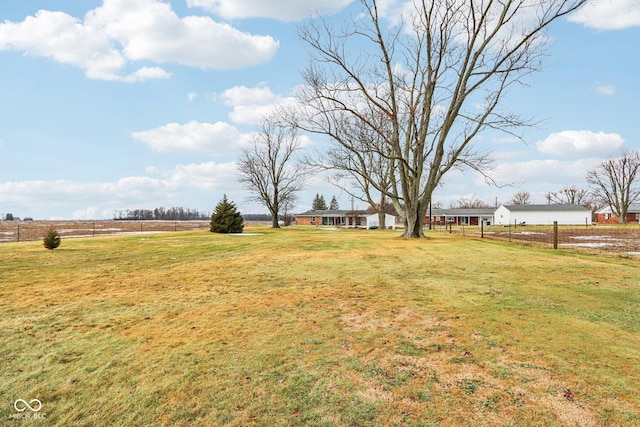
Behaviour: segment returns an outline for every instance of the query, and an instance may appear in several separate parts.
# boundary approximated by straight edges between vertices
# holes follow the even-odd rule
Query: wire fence
[[[111,235],[133,234],[198,230],[208,230],[210,226],[209,221],[138,221],[116,220],[98,220],[94,221],[0,221],[0,243],[11,242],[33,241],[42,239],[47,230],[52,227],[58,232],[61,238],[80,237],[93,237]]]
[[[640,225],[636,224],[623,226],[615,225],[590,225],[573,226],[561,225],[554,229],[554,225],[538,225],[476,226],[434,225],[434,230],[444,232],[454,233],[472,237],[477,237],[519,243],[528,243],[550,248],[601,251],[624,255],[640,255]]]

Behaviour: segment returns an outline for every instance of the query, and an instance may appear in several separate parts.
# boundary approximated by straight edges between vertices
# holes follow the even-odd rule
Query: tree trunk
[[[405,229],[402,237],[407,238],[421,238],[425,237],[423,230],[424,218],[424,213],[421,214],[422,209],[417,209],[412,212],[410,211],[405,212],[406,216],[405,223]]]
[[[378,215],[379,229],[383,230],[386,229],[386,213],[380,210],[377,213]]]
[[[627,222],[627,209],[621,208],[617,210],[619,211],[618,219],[618,223],[621,224],[626,224]]]
[[[272,219],[272,223],[271,228],[277,229],[281,228],[279,224],[278,217],[278,212],[271,212]]]

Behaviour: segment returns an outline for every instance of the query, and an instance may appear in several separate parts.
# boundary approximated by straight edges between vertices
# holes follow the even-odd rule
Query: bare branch
[[[321,19],[305,22],[298,33],[309,48],[312,59],[304,75],[307,86],[300,91],[300,126],[307,131],[327,136],[334,145],[321,162],[329,168],[348,173],[361,188],[371,188],[390,199],[406,220],[405,237],[422,237],[423,220],[433,192],[452,168],[470,168],[479,172],[491,182],[491,153],[477,151],[473,146],[482,132],[495,130],[518,136],[517,130],[533,123],[509,112],[502,111],[504,95],[512,85],[522,83],[525,77],[541,68],[547,27],[555,21],[580,7],[586,0],[499,0],[476,1],[442,0],[438,1],[414,0],[413,14],[395,27],[380,14],[379,0],[360,0],[364,12],[339,31]],[[389,177],[384,181],[376,172],[376,159],[384,160]]]
[[[243,152],[238,161],[237,167],[240,176],[239,181],[252,195],[248,199],[264,205],[272,215],[272,228],[279,228],[278,217],[281,209],[290,206],[296,197],[296,193],[304,188],[309,171],[292,157],[301,149],[298,130],[294,127],[285,125],[278,116],[271,116],[264,120],[255,134],[250,147]]]

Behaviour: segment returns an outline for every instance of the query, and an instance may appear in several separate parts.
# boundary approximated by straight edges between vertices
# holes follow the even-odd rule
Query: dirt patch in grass
[[[483,414],[480,418],[489,425],[501,425],[518,422],[526,408],[536,407],[547,413],[550,421],[554,420],[563,425],[590,427],[597,425],[597,418],[588,402],[588,397],[576,392],[553,368],[545,365],[533,355],[512,354],[513,350],[495,346],[487,346],[485,336],[474,331],[467,337],[456,337],[457,320],[421,314],[405,306],[385,315],[368,310],[360,311],[342,303],[340,319],[346,331],[359,334],[365,333],[376,337],[369,340],[370,348],[351,343],[345,346],[346,355],[360,359],[361,364],[357,370],[362,375],[355,375],[362,388],[357,394],[366,402],[393,402],[407,414],[419,412],[420,400],[429,401],[431,405],[450,405],[452,401],[470,404]],[[456,418],[441,415],[441,422],[457,424]],[[407,398],[407,388],[430,391],[414,394]]]

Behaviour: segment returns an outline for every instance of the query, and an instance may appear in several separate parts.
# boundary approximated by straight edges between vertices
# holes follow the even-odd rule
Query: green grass
[[[60,248],[49,252],[38,242],[0,244],[0,425],[21,424],[13,405],[16,399],[39,399],[44,406],[30,425],[56,426],[167,425],[427,426],[432,425],[632,426],[640,424],[640,265],[638,260],[561,252],[433,232],[421,240],[400,240],[397,232],[333,231],[311,228],[276,230],[257,228],[244,230],[256,236],[230,236],[199,232],[63,240]]]

